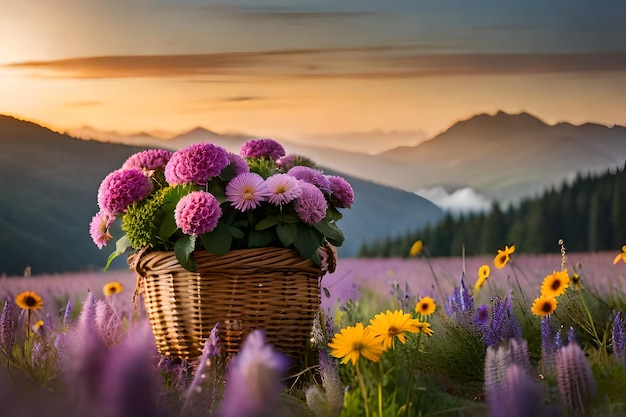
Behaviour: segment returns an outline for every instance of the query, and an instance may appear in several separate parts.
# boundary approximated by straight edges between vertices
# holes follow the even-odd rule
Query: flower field
[[[0,399],[4,415],[11,416],[305,416],[619,416],[626,415],[626,329],[624,285],[626,274],[626,256],[617,253],[573,253],[530,256],[508,247],[490,256],[459,258],[430,258],[423,252],[409,259],[339,259],[336,271],[322,278],[322,309],[313,329],[310,349],[297,362],[268,345],[261,330],[249,332],[237,356],[227,357],[221,353],[218,327],[204,345],[203,356],[190,362],[159,357],[144,309],[132,306],[135,278],[131,271],[116,271],[0,278],[0,362]]]

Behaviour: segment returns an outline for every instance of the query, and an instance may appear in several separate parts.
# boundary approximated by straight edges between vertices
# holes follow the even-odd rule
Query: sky
[[[405,137],[432,137],[456,122],[479,113],[528,111],[550,124],[565,121],[577,124],[588,122],[626,125],[626,1],[540,0],[437,0],[357,0],[239,1],[174,0],[0,0],[0,113],[35,121],[60,131],[83,126],[129,133],[158,130],[177,134],[200,126],[219,132],[309,141],[338,134],[378,132]]]

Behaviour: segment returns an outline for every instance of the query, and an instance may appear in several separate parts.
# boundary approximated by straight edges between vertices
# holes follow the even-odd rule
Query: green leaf
[[[226,223],[224,223],[229,229],[230,235],[231,233],[232,238],[237,239],[243,239],[244,237],[245,236],[243,231],[237,227],[231,225]]]
[[[122,236],[116,243],[116,249],[108,258],[104,270],[107,271],[112,261],[120,255],[125,254],[126,250],[132,247],[130,242],[126,235]]]
[[[158,231],[158,235],[161,239],[166,240],[172,236],[178,229],[173,212],[166,212],[163,217]]]
[[[195,272],[197,266],[193,260],[191,259],[191,255],[195,248],[195,244],[196,238],[193,236],[185,235],[185,236],[177,240],[174,246],[174,251],[177,259],[180,264],[186,269],[192,272]]]
[[[219,222],[217,226],[212,232],[201,235],[200,237],[202,244],[207,251],[216,255],[222,255],[226,253],[231,249],[232,237],[229,226]]]
[[[255,227],[255,230],[264,230],[277,225],[281,219],[277,216],[270,216],[268,217],[263,219],[259,221]]]
[[[255,230],[252,230],[249,235],[248,240],[248,247],[252,248],[269,246],[274,240],[276,236],[272,231],[268,230],[263,230],[259,231]]]
[[[340,246],[344,243],[345,238],[342,231],[338,227],[334,221],[330,221],[327,217],[312,226],[327,238],[329,242],[336,246]]]
[[[212,179],[209,183],[208,191],[215,197],[219,204],[221,204],[227,201],[227,199],[224,186],[218,181]]]
[[[297,225],[298,229],[298,233],[296,238],[293,243],[294,246],[302,258],[307,259],[311,258],[317,251],[324,239],[324,236],[315,229],[304,224],[301,223]]]
[[[282,244],[286,247],[292,245],[297,236],[298,233],[298,229],[295,223],[279,223],[276,228],[277,235]]]

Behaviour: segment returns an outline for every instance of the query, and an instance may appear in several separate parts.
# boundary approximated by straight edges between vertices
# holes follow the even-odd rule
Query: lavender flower
[[[231,165],[234,167],[235,175],[238,175],[243,173],[250,172],[250,169],[246,161],[239,155],[232,152],[228,152],[227,157]]]
[[[320,372],[325,395],[329,409],[329,416],[340,416],[344,401],[345,388],[341,381],[337,364],[330,356],[329,352],[325,349],[321,349],[319,354],[320,360]]]
[[[327,202],[322,192],[314,185],[302,181],[300,184],[302,191],[302,195],[295,200],[294,205],[295,210],[299,218],[305,223],[309,225],[312,225],[319,222],[326,216],[326,212],[328,207]]]
[[[222,170],[230,164],[228,157],[228,153],[224,148],[208,143],[196,143],[175,152],[171,157],[165,168],[165,177],[168,184],[173,185],[192,183],[202,185],[206,184],[208,180],[219,175]]]
[[[73,307],[73,304],[71,300],[68,300],[65,310],[63,318],[63,325],[68,327],[70,320]]]
[[[512,364],[507,367],[504,379],[492,392],[488,397],[489,413],[489,417],[498,417],[502,416],[513,417],[542,416],[544,411],[543,401],[538,386],[530,377],[524,368],[516,364]]]
[[[266,178],[266,186],[269,193],[268,200],[271,204],[281,206],[288,203],[301,196],[302,192],[299,181],[293,176],[286,174],[276,174]]]
[[[614,317],[612,327],[612,341],[613,353],[615,360],[625,366],[626,366],[626,320],[623,313],[621,309]]]
[[[244,212],[250,209],[253,209],[259,206],[261,202],[266,200],[268,196],[268,190],[262,177],[258,174],[250,172],[238,175],[230,181],[225,190],[227,199],[237,210]]]
[[[93,241],[98,247],[100,249],[107,245],[108,242],[112,237],[109,230],[116,217],[103,211],[99,211],[92,219],[90,225],[90,235]]]
[[[161,149],[150,149],[148,150],[142,151],[130,156],[122,165],[122,169],[138,169],[144,171],[152,171],[160,169],[164,169],[172,155],[172,151]]]
[[[219,219],[222,215],[222,211],[215,197],[210,193],[203,191],[196,191],[188,194],[180,199],[176,206],[174,214],[176,224],[185,234],[197,236],[213,231],[217,226]]]
[[[467,289],[465,282],[465,275],[463,272],[461,279],[461,287],[454,287],[453,294],[449,298],[446,307],[446,311],[448,315],[453,316],[457,315],[458,313],[462,313],[464,315],[463,313],[469,313],[473,314],[474,310],[473,305],[473,298]]]
[[[121,334],[122,323],[115,309],[108,303],[102,300],[98,300],[95,309],[95,324],[97,328],[99,336],[107,348],[109,348],[117,344],[121,340],[122,332]]]
[[[552,373],[554,369],[556,351],[556,347],[554,343],[554,333],[551,324],[550,320],[550,316],[544,316],[541,323],[542,349],[542,356],[541,361],[544,373]]]
[[[286,173],[292,176],[307,183],[315,185],[319,189],[326,195],[331,195],[331,185],[329,179],[324,175],[322,171],[312,168],[305,166],[295,166]]]
[[[492,309],[491,320],[480,328],[483,330],[483,341],[488,346],[495,345],[502,341],[506,341],[510,339],[522,339],[522,333],[520,324],[513,312],[512,298],[509,296],[503,301],[501,298],[497,297],[492,300]]]
[[[113,216],[124,213],[130,204],[141,200],[150,194],[153,189],[153,185],[151,181],[142,171],[135,169],[130,169],[126,170],[117,170],[107,175],[100,185],[97,198],[100,209]]]
[[[20,308],[7,296],[1,315],[0,313],[0,341],[6,352],[10,352],[18,340],[18,331],[20,312]]]
[[[276,415],[278,402],[282,388],[281,380],[283,372],[287,369],[288,363],[285,357],[270,345],[266,344],[263,330],[254,330],[247,337],[239,353],[231,360],[227,376],[227,382],[221,407],[221,417],[268,417]]]
[[[480,328],[486,327],[488,324],[490,316],[488,307],[486,304],[482,304],[477,310],[476,317],[476,325]]]
[[[267,158],[275,161],[282,157],[286,154],[284,147],[279,143],[272,139],[257,139],[255,140],[250,140],[243,144],[240,150],[240,155],[245,158]]]
[[[337,176],[327,176],[330,184],[331,192],[330,199],[332,203],[335,207],[342,208],[350,208],[354,200],[354,192],[350,184],[345,178]]]
[[[211,364],[211,359],[220,355],[220,350],[218,334],[219,334],[219,322],[213,328],[204,344],[202,352],[196,372],[193,379],[186,392],[185,407],[188,405],[190,400],[194,393],[199,393],[202,389],[201,385],[204,380],[207,379],[207,371]]]
[[[564,403],[576,416],[585,415],[584,408],[590,399],[596,395],[596,384],[590,366],[584,353],[577,343],[571,343],[566,346],[559,349],[556,356],[557,383],[561,397]]]

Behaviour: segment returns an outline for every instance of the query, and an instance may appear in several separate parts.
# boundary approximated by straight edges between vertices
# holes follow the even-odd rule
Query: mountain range
[[[591,123],[576,125],[568,123],[547,124],[536,116],[524,112],[517,114],[498,112],[494,114],[479,114],[453,124],[450,128],[428,140],[423,140],[423,132],[416,131],[413,140],[409,133],[384,132],[356,135],[338,134],[335,141],[344,143],[344,148],[357,149],[355,143],[363,139],[360,152],[318,146],[329,142],[330,137],[326,136],[323,141],[315,141],[316,146],[280,139],[288,152],[307,155],[326,166],[357,178],[427,196],[436,195],[428,191],[441,186],[449,193],[459,190],[471,190],[470,194],[489,202],[497,201],[503,205],[518,203],[521,199],[538,195],[547,189],[573,179],[577,173],[600,173],[611,167],[621,167],[626,159],[626,128],[618,125],[610,127]],[[131,137],[117,137],[117,141],[144,146],[156,146],[176,149],[198,141],[210,141],[235,152],[251,136],[233,134],[223,135],[201,127],[166,140],[148,135],[135,135]],[[381,142],[391,139],[420,142],[416,145],[395,147],[375,154],[369,153],[376,138]],[[81,137],[97,137],[83,131]],[[380,145],[376,149],[386,148]]]
[[[120,167],[129,155],[145,149],[148,145],[138,146],[79,139],[53,131],[37,124],[7,116],[0,116],[0,196],[0,263],[0,274],[20,275],[28,265],[34,274],[102,269],[112,248],[98,249],[89,237],[89,222],[98,209],[96,200],[99,184],[109,172]],[[339,224],[347,240],[338,250],[340,257],[354,257],[363,242],[402,234],[440,219],[443,215],[442,210],[429,201],[410,192],[364,180],[324,166],[323,170],[328,174],[343,175],[351,184],[355,193],[354,205],[344,212],[344,217]],[[211,133],[202,128],[166,142],[180,147],[207,138]],[[215,144],[228,144],[228,149],[247,139],[237,137],[227,138],[213,133]],[[113,263],[114,268],[127,268],[121,256]]]

